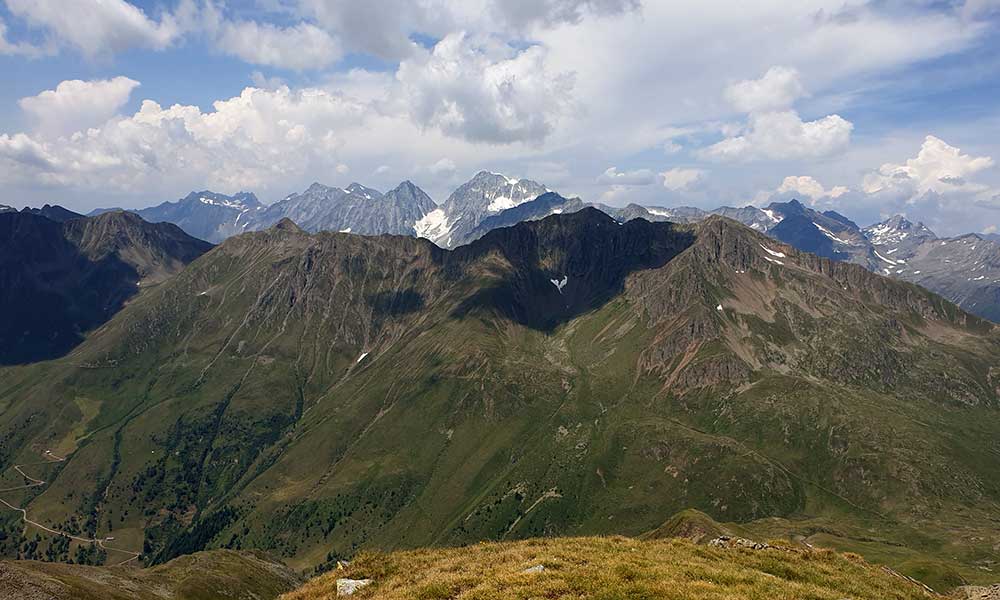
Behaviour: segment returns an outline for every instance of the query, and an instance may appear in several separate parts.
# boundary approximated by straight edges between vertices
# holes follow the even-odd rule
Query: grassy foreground
[[[920,586],[851,554],[784,547],[762,549],[709,547],[681,539],[641,540],[623,537],[588,537],[580,538],[540,538],[510,543],[485,543],[459,548],[407,551],[387,554],[363,553],[348,567],[319,576],[295,591],[282,596],[282,600],[307,600],[335,598],[337,578],[371,578],[374,582],[352,597],[391,600],[431,600],[455,598],[465,600],[495,600],[543,598],[607,600],[642,599],[715,600],[903,599],[937,597]],[[542,572],[525,571],[542,564]]]

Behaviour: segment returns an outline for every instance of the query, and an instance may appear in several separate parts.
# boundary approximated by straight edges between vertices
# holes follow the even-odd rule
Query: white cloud
[[[792,68],[776,66],[770,68],[760,79],[740,81],[726,88],[724,96],[736,109],[749,114],[748,123],[742,127],[727,124],[721,128],[726,138],[704,149],[701,153],[706,158],[734,161],[777,160],[826,156],[842,150],[849,144],[853,124],[838,115],[832,115],[806,122],[790,106],[806,93],[800,81],[798,71]]]
[[[705,171],[700,169],[688,168],[673,168],[660,174],[661,175],[664,187],[670,190],[675,191],[686,189],[703,178]]]
[[[114,117],[99,126],[58,139],[42,134],[32,137],[22,134],[0,137],[0,179],[7,181],[36,181],[42,184],[137,191],[163,185],[168,181],[188,182],[193,188],[206,185],[229,189],[255,189],[294,174],[342,169],[338,154],[345,140],[337,131],[353,127],[365,127],[366,108],[353,100],[317,89],[292,91],[285,87],[270,91],[247,87],[240,96],[214,103],[214,111],[203,113],[198,107],[177,105],[166,108],[146,99],[138,112],[128,117]]]
[[[498,0],[492,3],[492,12],[503,22],[516,30],[524,30],[533,27],[550,27],[565,24],[579,23],[586,15],[600,16],[617,15],[640,9],[640,0],[544,0],[522,1]]]
[[[788,108],[798,99],[805,95],[805,89],[801,83],[798,71],[792,68],[780,66],[774,66],[769,69],[761,79],[740,81],[727,87],[724,94],[727,100],[738,110],[745,113],[754,113]]]
[[[329,65],[339,60],[343,54],[337,41],[325,31],[311,24],[303,23],[290,27],[278,27],[267,23],[261,24],[251,21],[229,22],[222,23],[216,44],[223,52],[237,57],[249,63],[296,70],[318,69]]]
[[[702,154],[708,158],[743,161],[762,160],[781,160],[822,157],[841,151],[849,145],[853,124],[838,115],[831,115],[805,123],[795,111],[787,111],[752,114],[746,127],[740,135],[729,137],[706,148]]]
[[[568,24],[576,24],[589,17],[613,16],[637,10],[640,5],[639,0],[384,0],[377,2],[339,2],[331,0],[297,0],[289,2],[298,15],[313,20],[342,39],[345,47],[393,61],[409,58],[419,51],[419,46],[412,41],[411,34],[418,33],[437,39],[458,31],[481,32],[531,39],[544,30]]]
[[[838,198],[849,192],[848,188],[844,186],[835,186],[828,190],[818,181],[814,178],[810,176],[787,176],[782,182],[776,191],[779,194],[791,193],[800,195],[808,198],[813,201],[823,198]]]
[[[442,158],[427,168],[433,175],[452,175],[456,170],[456,164],[450,158]]]
[[[6,0],[7,7],[12,14],[25,20],[32,25],[46,29],[57,43],[75,47],[87,56],[94,57],[110,55],[134,47],[162,49],[173,43],[180,33],[176,19],[167,13],[158,21],[151,20],[140,8],[122,0]]]
[[[952,146],[932,135],[927,135],[916,157],[909,159],[903,164],[885,163],[876,171],[865,176],[863,183],[863,190],[869,194],[893,192],[916,195],[932,192],[940,194],[962,193],[983,193],[989,190],[988,186],[974,183],[968,180],[969,176],[993,166],[993,159],[987,156],[973,157],[962,153],[960,149]]]
[[[655,182],[657,176],[650,169],[640,169],[629,171],[619,171],[616,167],[612,166],[605,170],[598,178],[598,183],[625,186],[636,186],[649,185]]]
[[[409,39],[410,32],[434,29],[431,22],[435,19],[426,3],[415,0],[383,0],[379,2],[336,2],[328,0],[298,0],[296,7],[299,15],[314,20],[327,30],[336,33],[350,50],[368,53],[387,60],[400,60],[411,55],[417,46]],[[436,18],[449,21],[446,5],[438,9]]]
[[[64,135],[102,124],[116,113],[128,100],[133,89],[139,86],[139,82],[122,76],[111,79],[89,81],[73,80],[63,81],[53,90],[46,90],[35,96],[23,98],[19,101],[19,105],[31,118],[37,130],[47,135]]]
[[[539,142],[550,133],[559,117],[567,108],[572,87],[572,76],[551,72],[546,65],[546,50],[540,46],[532,46],[520,51],[485,40],[473,41],[469,36],[460,33],[446,36],[429,52],[423,51],[400,64],[397,74],[413,119],[419,124],[438,128],[447,134],[473,141],[490,143]]]

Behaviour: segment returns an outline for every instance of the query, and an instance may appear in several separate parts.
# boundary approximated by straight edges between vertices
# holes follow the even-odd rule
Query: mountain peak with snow
[[[922,223],[913,223],[899,213],[885,220],[865,228],[864,234],[874,246],[898,245],[905,243],[918,243],[923,241],[937,239],[936,235]]]

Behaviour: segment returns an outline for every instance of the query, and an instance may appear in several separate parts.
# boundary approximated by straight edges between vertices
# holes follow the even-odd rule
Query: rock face
[[[801,250],[832,259],[857,264],[882,275],[916,283],[946,298],[972,313],[1000,323],[1000,243],[984,235],[971,234],[952,238],[939,238],[922,223],[914,224],[899,215],[863,229],[845,217],[833,211],[818,212],[794,200],[786,203],[773,203],[764,209],[723,207],[709,211],[688,207],[665,208],[630,205],[623,208],[599,207],[620,221],[641,218],[651,221],[698,222],[713,214],[729,217]],[[518,208],[525,214],[531,214],[531,203]]]
[[[336,593],[338,597],[343,596],[350,596],[372,583],[372,579],[359,579],[339,578],[336,582]]]
[[[265,208],[251,192],[241,192],[231,196],[206,190],[192,193],[182,199],[172,202],[164,202],[159,205],[134,211],[145,220],[152,223],[166,222],[175,224],[188,234],[196,238],[214,243],[220,242],[228,237],[245,232],[257,213]],[[122,209],[98,209],[89,214],[94,215]]]
[[[536,198],[482,219],[476,228],[460,239],[458,245],[462,245],[478,239],[490,231],[503,227],[509,227],[521,222],[537,220],[555,214],[566,214],[579,211],[586,206],[579,198],[567,199],[554,192],[547,192]]]
[[[81,218],[83,215],[69,210],[57,205],[53,205],[45,204],[42,208],[37,208],[25,207],[21,212],[45,217],[56,222],[64,222],[71,219]]]
[[[209,249],[212,245],[190,237],[173,224],[149,224],[134,214],[123,212],[106,213],[95,217],[70,219],[60,223],[31,213],[0,213],[0,364],[27,362],[60,356],[81,341],[82,334],[109,319],[143,286],[162,282]]]
[[[548,191],[545,187],[531,180],[512,178],[499,174],[481,170],[473,179],[457,188],[442,205],[427,215],[416,225],[417,235],[429,239],[439,246],[446,248],[456,247],[471,238],[471,234],[484,219],[520,205],[537,198]]]
[[[962,586],[954,590],[949,597],[958,600],[1000,600],[1000,584],[995,584],[990,586]]]
[[[425,192],[407,180],[385,194],[354,182],[345,189],[315,183],[302,193],[291,195],[269,207],[259,215],[249,229],[260,230],[269,227],[283,218],[290,218],[307,232],[334,231],[367,235],[389,234],[402,235],[415,235],[414,224],[435,208],[435,204]]]
[[[1000,323],[1000,243],[972,234],[950,238],[939,238],[921,223],[914,224],[899,215],[864,230],[878,262],[876,269],[880,273],[913,282],[942,295],[966,310]]]

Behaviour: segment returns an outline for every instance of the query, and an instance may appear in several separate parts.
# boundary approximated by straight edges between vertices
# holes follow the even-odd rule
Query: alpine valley
[[[10,558],[192,569],[179,560],[192,553],[280,592],[295,584],[278,560],[297,572],[315,573],[372,552],[499,541],[496,552],[521,552],[519,538],[618,535],[782,539],[804,562],[821,546],[889,566],[898,587],[912,578],[941,592],[968,583],[989,583],[1000,566],[1000,327],[905,279],[899,271],[946,259],[937,253],[963,241],[931,239],[932,233],[897,220],[855,233],[858,228],[836,213],[817,214],[797,203],[722,213],[585,207],[542,186],[482,172],[436,209],[416,187],[405,183],[387,195],[356,185],[343,190],[316,185],[264,209],[244,201],[255,225],[213,247],[121,211],[58,222],[34,214],[0,214],[35,243],[18,245],[40,265],[89,264],[103,256],[127,274],[116,310],[75,326],[84,338],[50,360],[0,367],[0,555]],[[64,587],[83,586],[103,576],[77,568],[44,570],[38,563],[11,563],[6,576],[28,585],[55,577]],[[794,572],[820,586],[820,572],[864,573],[870,567],[800,562],[795,553],[769,566],[754,562],[761,579]],[[849,581],[828,577],[816,597],[843,597]],[[691,557],[695,546],[646,546],[641,552]],[[892,278],[873,272],[871,258],[893,260]],[[399,209],[361,220],[369,202]],[[580,540],[598,561],[612,546]],[[401,590],[396,597],[453,597]],[[409,564],[410,553],[378,564]],[[799,597],[792,588],[759,588]],[[396,235],[366,233],[396,227]]]

